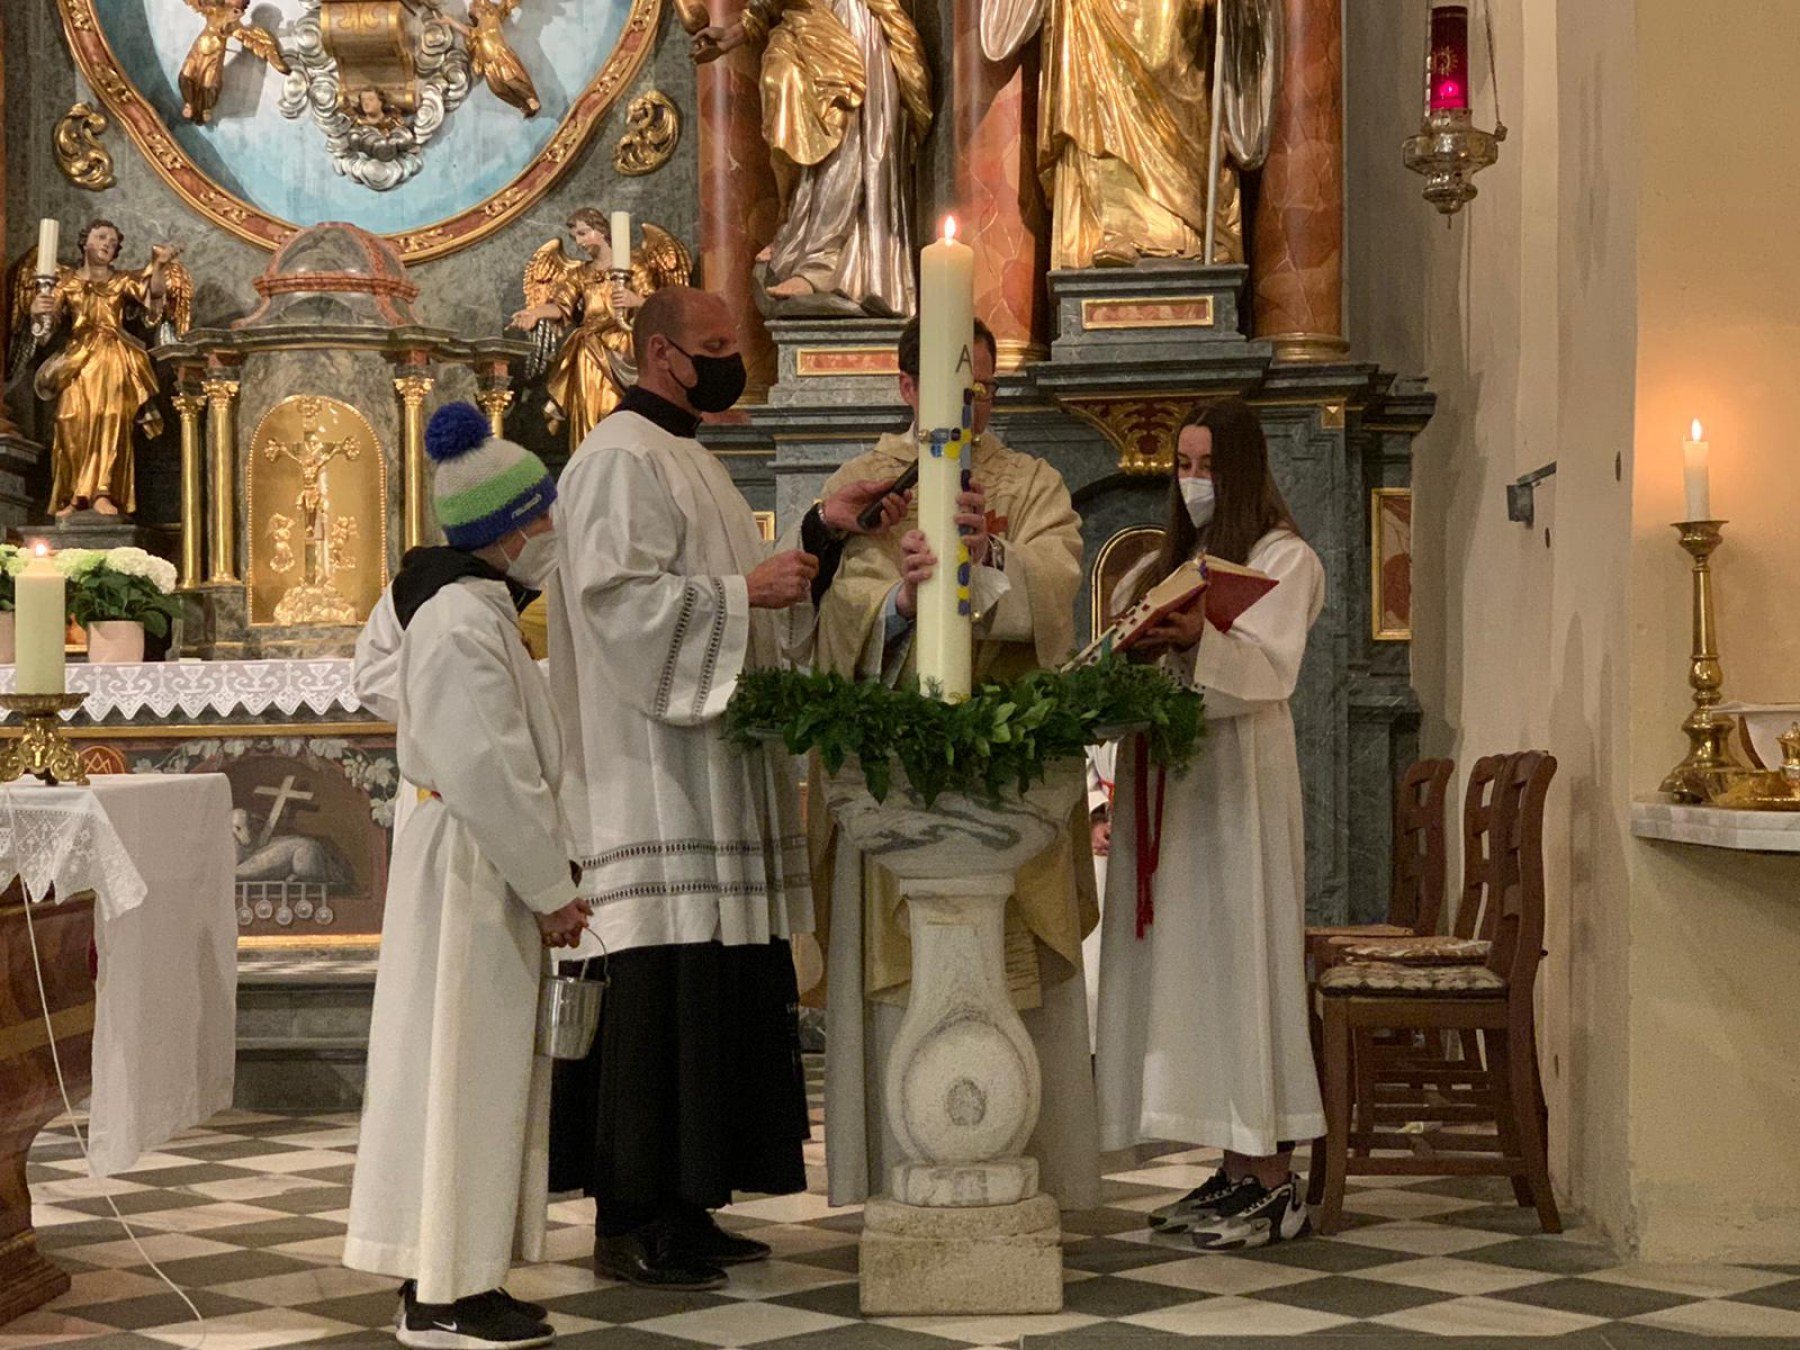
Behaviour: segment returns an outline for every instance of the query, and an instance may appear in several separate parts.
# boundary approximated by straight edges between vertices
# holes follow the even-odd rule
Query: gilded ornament
[[[98,140],[110,125],[107,116],[86,102],[77,102],[59,121],[54,131],[53,144],[58,167],[71,183],[91,191],[102,191],[116,182],[112,155]]]
[[[88,779],[79,756],[68,736],[59,715],[82,707],[87,696],[79,692],[56,694],[0,694],[0,706],[21,716],[22,729],[0,752],[0,782],[11,782],[29,774],[49,784],[87,785]]]
[[[535,86],[523,63],[506,39],[501,23],[519,6],[521,0],[469,0],[468,24],[445,17],[445,21],[464,38],[469,54],[471,75],[486,80],[490,93],[518,109],[527,118],[535,117],[542,108]]]
[[[154,400],[159,387],[147,345],[186,333],[194,283],[179,261],[180,246],[155,244],[148,265],[134,272],[114,269],[124,238],[111,221],[94,219],[79,233],[80,264],[57,264],[54,278],[37,278],[35,249],[13,263],[10,291],[15,373],[48,350],[33,383],[39,399],[56,403],[49,510],[61,519],[84,507],[105,516],[135,512],[134,424],[152,438],[162,429]]]
[[[1191,396],[1167,394],[1109,398],[1090,398],[1058,400],[1064,408],[1100,431],[1119,453],[1118,470],[1129,475],[1166,475],[1173,465],[1175,442],[1181,423],[1192,407]]]
[[[668,162],[677,147],[681,131],[681,118],[677,106],[660,90],[651,90],[633,99],[627,109],[626,130],[615,149],[613,159],[615,169],[625,176],[644,176],[655,172]]]
[[[642,227],[643,241],[631,257],[629,270],[614,266],[606,217],[598,208],[578,208],[567,222],[572,238],[587,260],[570,259],[557,239],[538,247],[526,267],[522,283],[527,306],[511,316],[508,326],[531,334],[534,348],[524,376],[530,381],[547,372],[545,418],[553,434],[566,424],[573,451],[596,423],[613,409],[637,376],[632,361],[631,317],[646,295],[664,286],[689,283],[693,262],[687,246],[648,221]]]
[[[234,42],[285,77],[290,70],[275,36],[265,28],[243,22],[250,0],[185,0],[189,7],[202,16],[205,26],[192,45],[179,72],[178,81],[183,101],[182,117],[202,125],[207,122],[221,92],[228,48]]]

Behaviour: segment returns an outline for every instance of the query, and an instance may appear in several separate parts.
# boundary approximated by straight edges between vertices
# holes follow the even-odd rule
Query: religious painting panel
[[[572,167],[612,103],[638,72],[654,42],[662,0],[472,0],[465,11],[418,0],[302,0],[288,7],[219,0],[57,0],[67,40],[84,77],[159,175],[197,212],[243,240],[274,249],[299,229],[330,220],[353,220],[392,239],[409,263],[454,252],[520,216]]]
[[[280,401],[261,420],[252,439],[246,475],[247,558],[251,625],[288,627],[353,625],[363,623],[387,584],[386,462],[374,430],[358,410],[336,398],[296,394]]]
[[[389,865],[391,831],[400,781],[391,732],[327,725],[299,734],[271,734],[267,728],[225,726],[184,729],[176,736],[147,729],[77,730],[82,761],[90,772],[224,773],[232,786],[239,938],[242,948],[378,946]]]
[[[1411,490],[1404,488],[1373,489],[1370,506],[1371,528],[1372,637],[1379,641],[1408,641],[1411,637]]]

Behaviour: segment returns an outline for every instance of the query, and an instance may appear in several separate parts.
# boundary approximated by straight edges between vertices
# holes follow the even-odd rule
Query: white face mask
[[[508,576],[530,589],[542,591],[558,567],[557,535],[552,531],[525,536],[524,546],[505,569]]]
[[[1197,528],[1204,528],[1213,518],[1215,506],[1215,484],[1210,476],[1179,478],[1179,487],[1191,519]]]

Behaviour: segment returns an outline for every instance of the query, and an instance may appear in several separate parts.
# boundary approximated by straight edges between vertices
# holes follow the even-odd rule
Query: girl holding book
[[[1240,1250],[1298,1237],[1308,1224],[1303,1183],[1290,1170],[1294,1144],[1324,1132],[1324,1121],[1308,1029],[1304,959],[1304,856],[1301,782],[1290,706],[1311,628],[1322,608],[1325,575],[1270,474],[1267,443],[1257,414],[1241,400],[1225,400],[1198,410],[1180,430],[1163,550],[1121,583],[1137,597],[1182,565],[1201,556],[1247,566],[1278,584],[1220,629],[1201,598],[1157,621],[1129,650],[1160,661],[1204,691],[1208,734],[1199,759],[1185,775],[1163,779],[1129,737],[1119,752],[1101,963],[1097,1065],[1103,1148],[1115,1149],[1154,1139],[1221,1148],[1224,1164],[1202,1186],[1151,1216],[1156,1229],[1188,1234],[1201,1250]]]

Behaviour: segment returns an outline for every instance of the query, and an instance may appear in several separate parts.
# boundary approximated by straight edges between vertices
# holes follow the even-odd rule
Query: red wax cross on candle
[[[1430,11],[1430,57],[1428,73],[1428,112],[1469,109],[1468,69],[1469,65],[1469,10],[1467,4],[1439,4]]]

